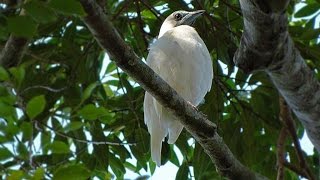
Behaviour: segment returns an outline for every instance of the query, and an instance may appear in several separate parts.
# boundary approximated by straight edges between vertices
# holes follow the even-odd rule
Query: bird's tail
[[[161,166],[161,156],[162,142],[167,135],[169,134],[168,139],[168,143],[171,144],[175,143],[175,142],[179,136],[183,128],[183,127],[179,122],[178,120],[174,119],[173,115],[167,111],[162,111],[162,116],[159,117],[153,120],[155,120],[159,122],[158,126],[153,127],[152,132],[150,132],[151,136],[151,155],[152,159],[156,162],[157,166]]]
[[[157,166],[160,166],[161,164],[161,156],[162,142],[162,138],[160,137],[156,134],[151,134],[151,157],[154,162],[156,162]]]
[[[183,129],[183,125],[177,120],[172,116],[172,119],[168,121],[168,132],[169,134],[168,143],[171,144],[175,143],[180,134]]]
[[[183,128],[179,121],[175,119],[173,115],[161,105],[148,93],[146,92],[144,102],[144,119],[151,137],[151,154],[152,160],[156,162],[157,166],[161,166],[161,156],[162,142],[169,133],[168,143],[173,144],[177,139],[181,132]]]
[[[167,134],[166,126],[165,128],[164,125],[160,120],[160,117],[156,111],[155,102],[154,103],[155,100],[150,94],[146,92],[145,94],[144,105],[144,120],[148,128],[151,138],[151,156],[152,160],[156,162],[157,166],[161,166],[161,154],[162,142],[165,137]]]

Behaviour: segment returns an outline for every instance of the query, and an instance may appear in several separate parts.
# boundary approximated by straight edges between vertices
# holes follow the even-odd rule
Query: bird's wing
[[[203,41],[195,30],[195,29],[189,26],[179,26],[168,32],[163,36],[166,38],[160,38],[159,43],[169,57],[167,60],[169,65],[170,72],[164,74],[165,79],[183,98],[191,103],[196,106],[201,102],[206,94],[211,88],[213,76],[212,63],[210,55],[208,50],[206,46]],[[169,82],[166,80],[168,78]]]
[[[213,73],[211,57],[209,52],[206,46],[203,41],[197,33],[193,35],[194,45],[191,52],[190,50],[188,56],[188,57],[192,57],[196,64],[193,69],[190,70],[190,80],[191,84],[190,89],[192,99],[191,102],[195,105],[199,105],[200,103],[204,98],[206,94],[206,93],[210,91],[212,85]]]

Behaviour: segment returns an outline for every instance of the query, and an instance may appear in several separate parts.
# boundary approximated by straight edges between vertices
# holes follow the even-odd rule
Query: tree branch
[[[139,59],[130,46],[127,45],[120,36],[101,9],[95,2],[94,0],[80,0],[87,14],[83,19],[86,24],[98,42],[111,56],[116,65],[133,78],[146,90],[150,93],[165,107],[172,111],[179,119],[179,120],[184,126],[201,145],[216,165],[218,170],[222,175],[230,178],[231,179],[267,179],[264,177],[251,171],[237,160],[233,155],[230,150],[216,131],[216,125],[211,122],[200,112],[195,109],[188,103],[181,98],[172,88],[144,63]]]
[[[23,55],[23,53],[27,45],[28,40],[24,38],[18,37],[13,36],[15,35],[10,35],[10,36],[0,54],[0,65],[6,68],[7,68],[18,65]]]
[[[285,127],[282,127],[280,131],[277,143],[277,168],[278,172],[277,175],[277,180],[283,180],[284,178],[284,171],[285,153],[285,144],[287,133]]]
[[[306,172],[306,174],[309,180],[314,180],[315,178],[310,169],[306,161],[302,150],[300,144],[299,139],[296,133],[296,130],[293,118],[290,109],[282,97],[280,97],[280,118],[283,123],[283,128],[284,126],[287,131],[287,132],[291,137],[295,148],[299,163],[301,169]]]
[[[0,66],[2,66],[6,68],[10,68],[10,67],[18,65],[23,56],[28,43],[28,39],[23,37],[18,37],[14,35],[11,34],[4,47],[1,51],[0,54]],[[11,2],[12,3],[18,4],[24,2],[21,0],[16,0]],[[25,15],[25,11],[23,8],[20,12],[20,16],[24,16]]]
[[[263,70],[267,72],[271,79],[290,107],[304,126],[309,137],[316,149],[320,152],[320,84],[301,56],[299,51],[295,47],[293,41],[288,32],[288,26],[287,17],[284,11],[287,7],[289,0],[276,1],[276,0],[269,1],[263,0],[240,0],[240,3],[244,18],[244,32],[241,39],[240,46],[235,54],[234,59],[235,64],[241,69],[247,73],[258,70]]]
[[[136,145],[136,143],[127,143],[129,142],[122,143],[106,141],[97,141],[82,139],[77,138],[60,131],[56,130],[52,127],[49,126],[44,123],[40,122],[36,122],[47,128],[51,131],[55,133],[55,134],[68,139],[72,139],[74,141],[87,144],[102,145],[112,145],[117,146],[126,145],[133,146],[131,145]],[[43,130],[42,128],[41,131]]]
[[[289,163],[290,162],[284,161],[284,166],[297,174],[305,178],[308,178],[308,176],[305,171],[294,165]]]

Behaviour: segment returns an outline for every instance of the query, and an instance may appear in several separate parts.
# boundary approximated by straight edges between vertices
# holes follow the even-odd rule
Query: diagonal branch
[[[190,104],[185,101],[164,81],[152,70],[144,63],[139,59],[130,46],[127,45],[120,36],[114,26],[110,22],[99,6],[95,2],[94,0],[80,0],[87,15],[83,20],[90,30],[100,45],[111,55],[114,62],[125,72],[133,78],[146,90],[150,93],[165,107],[172,111],[179,119],[179,120],[184,126],[201,145],[212,160],[215,163],[218,170],[222,175],[230,178],[231,179],[267,179],[264,177],[251,171],[237,160],[233,155],[230,150],[216,131],[216,125],[211,122],[200,112],[193,108]]]

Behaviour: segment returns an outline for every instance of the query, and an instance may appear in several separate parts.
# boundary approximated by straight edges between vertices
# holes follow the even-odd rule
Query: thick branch
[[[216,164],[217,168],[223,175],[233,179],[265,179],[265,178],[251,171],[240,163],[233,155],[216,131],[216,125],[211,122],[200,112],[193,108],[190,104],[185,101],[166,83],[158,76],[144,63],[138,58],[130,46],[125,43],[116,30],[99,7],[94,0],[80,0],[87,14],[87,15],[83,20],[101,46],[111,55],[113,60],[119,67],[133,78],[146,90],[150,93],[165,107],[172,111],[179,119],[184,126],[202,146],[206,152]]]
[[[240,0],[241,7],[244,18],[244,31],[239,48],[235,54],[234,61],[237,66],[246,72],[251,72],[257,70],[265,70],[269,75],[271,79],[290,107],[294,112],[304,126],[310,139],[320,153],[320,85],[313,72],[308,67],[298,51],[294,46],[293,40],[289,35],[287,28],[288,24],[286,15],[284,11],[286,8],[289,0],[276,1],[258,0]]]

